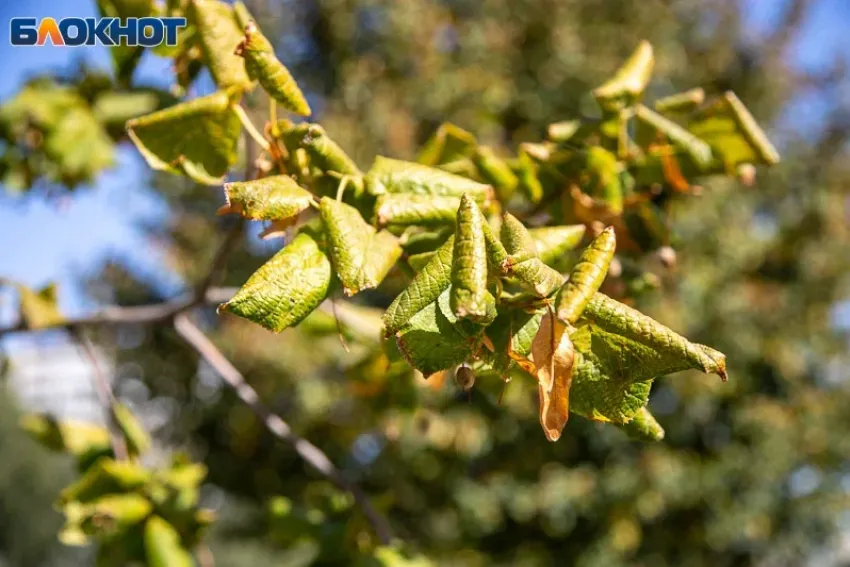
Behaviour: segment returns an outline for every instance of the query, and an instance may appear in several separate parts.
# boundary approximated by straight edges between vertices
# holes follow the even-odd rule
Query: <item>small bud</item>
[[[746,186],[753,186],[756,180],[757,171],[755,166],[752,164],[744,163],[737,166],[737,176],[740,183]]]
[[[455,378],[457,385],[465,391],[469,391],[473,387],[475,380],[475,375],[473,369],[467,366],[459,366],[455,374]]]
[[[659,249],[657,253],[659,259],[664,267],[670,269],[675,269],[677,262],[677,256],[675,251],[672,247],[668,246],[664,246]]]

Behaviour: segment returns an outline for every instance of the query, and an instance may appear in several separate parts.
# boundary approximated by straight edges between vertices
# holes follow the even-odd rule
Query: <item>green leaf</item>
[[[245,218],[256,220],[280,220],[292,217],[307,209],[314,202],[312,194],[301,187],[289,175],[276,175],[255,180],[239,182],[225,183],[224,188],[226,204],[219,209],[219,214],[235,213],[240,214]]]
[[[251,79],[258,80],[260,84],[269,95],[286,109],[303,116],[308,116],[312,113],[307,101],[291,74],[275,55],[273,46],[256,26],[252,23],[248,23],[244,30],[244,40],[239,43],[236,53],[244,58],[244,65],[248,75]]]
[[[330,260],[313,237],[303,231],[289,244],[258,269],[247,281],[230,301],[221,305],[219,309],[227,311],[256,323],[274,332],[279,332],[300,322],[326,298],[330,287],[332,274]]]
[[[153,504],[141,494],[127,493],[125,494],[112,494],[101,497],[85,507],[84,516],[80,524],[84,533],[94,536],[103,541],[111,540],[126,533],[128,529],[144,520],[153,511]]]
[[[735,94],[730,91],[707,107],[699,111],[688,123],[687,129],[709,144],[726,166],[728,171],[733,171],[738,164],[745,163],[775,165],[781,160],[778,153],[756,121]]]
[[[383,226],[389,225],[402,226],[415,225],[436,226],[455,223],[457,210],[460,204],[460,197],[442,196],[438,197],[425,195],[409,194],[394,194],[390,193],[381,195],[376,201],[375,210],[378,225]]]
[[[326,172],[334,172],[359,178],[363,175],[354,161],[343,151],[341,147],[332,140],[321,126],[317,124],[299,124],[290,130],[290,135],[298,138],[298,147],[303,147],[307,152],[311,160],[311,164]]]
[[[589,186],[586,192],[595,197],[601,198],[605,203],[612,214],[618,215],[622,212],[624,202],[623,189],[620,176],[621,166],[615,155],[600,146],[591,146],[585,153],[585,167],[589,174]]]
[[[189,15],[198,31],[205,62],[219,88],[235,87],[241,91],[250,88],[252,82],[247,73],[242,58],[235,54],[235,50],[245,37],[230,5],[217,0],[190,0]]]
[[[518,187],[525,195],[531,203],[536,204],[542,200],[543,194],[543,187],[538,177],[538,167],[534,160],[524,151],[521,150],[517,159],[514,169],[518,179]]]
[[[539,258],[544,264],[551,265],[563,257],[566,252],[575,248],[581,241],[587,228],[583,225],[564,225],[529,229],[528,231],[534,242]]]
[[[659,441],[663,439],[665,435],[664,430],[647,408],[643,407],[640,411],[638,411],[632,419],[625,424],[618,426],[623,430],[632,438],[641,441]]]
[[[155,5],[153,0],[96,0],[101,17],[116,17],[121,19],[121,23],[126,25],[126,18],[140,18],[155,15]],[[132,78],[133,73],[143,54],[145,48],[141,46],[128,46],[124,42],[109,48],[115,71],[115,75],[121,84],[129,84]]]
[[[18,284],[13,284],[17,289],[19,297],[19,310],[21,322],[28,329],[47,328],[62,324],[65,320],[59,309],[57,299],[57,288],[54,282],[35,292],[28,287]]]
[[[583,252],[559,295],[557,305],[557,315],[562,321],[575,325],[588,303],[601,286],[606,276],[616,248],[616,237],[613,227],[607,227],[593,240]]]
[[[242,1],[237,1],[233,3],[234,16],[240,28],[243,32],[247,28],[248,24],[255,21],[255,19],[251,14],[246,5]]]
[[[320,210],[327,232],[330,251],[337,274],[343,285],[344,293],[350,296],[360,291],[378,286],[401,255],[402,251],[397,238],[385,230],[378,231],[364,220],[356,208],[324,196],[321,201]]]
[[[123,92],[107,91],[97,97],[93,106],[93,112],[97,121],[108,126],[119,126],[123,128],[127,120],[155,111],[160,106],[160,98],[154,92]]]
[[[550,141],[561,143],[569,141],[579,130],[582,125],[582,121],[579,119],[575,119],[549,124],[547,131],[547,136]]]
[[[507,267],[507,272],[513,275],[523,284],[531,290],[539,297],[548,297],[564,284],[564,279],[562,275],[543,263],[540,259],[537,252],[536,243],[522,223],[511,214],[506,214],[501,229],[501,239],[509,256]]]
[[[87,423],[68,420],[59,421],[50,415],[42,414],[27,414],[20,419],[20,427],[44,446],[52,450],[66,452],[75,456],[81,456],[87,453],[109,451],[111,444],[109,432],[106,428]]]
[[[658,132],[671,141],[673,145],[686,152],[697,166],[703,171],[709,168],[713,160],[712,148],[707,143],[675,122],[642,105],[637,105],[635,113],[639,125],[650,131],[644,135],[650,142],[654,141]]]
[[[511,369],[516,367],[516,363],[507,354],[509,346],[516,355],[526,357],[530,354],[532,342],[538,331],[543,313],[539,311],[531,313],[518,309],[506,309],[499,312],[498,316],[487,329],[487,334],[494,346],[494,352],[491,356],[491,365],[498,373],[505,374]]]
[[[664,114],[678,114],[690,112],[694,110],[704,103],[705,97],[705,93],[702,88],[698,87],[661,98],[655,101],[654,106],[655,110]]]
[[[436,300],[444,290],[448,288],[451,282],[454,244],[453,234],[436,252],[429,262],[414,278],[410,284],[393,302],[388,308],[383,317],[384,331],[385,336],[393,335],[417,313]]]
[[[147,563],[151,567],[194,567],[195,563],[189,551],[182,545],[179,534],[173,526],[158,516],[152,516],[147,520],[144,531],[144,545]]]
[[[441,197],[455,197],[459,199],[466,192],[480,204],[492,198],[492,188],[488,185],[439,169],[414,163],[378,156],[365,178],[366,190],[373,195],[395,194],[399,193],[424,196]]]
[[[418,163],[429,166],[434,166],[454,162],[471,156],[476,146],[476,139],[472,134],[451,123],[445,123],[440,126],[432,137],[426,142],[417,159]]]
[[[637,48],[621,67],[617,70],[614,76],[593,91],[593,95],[604,110],[617,110],[629,104],[642,94],[650,80],[654,64],[653,48],[650,43],[644,40],[640,42]]]
[[[596,327],[608,332],[617,334],[646,346],[665,357],[665,361],[672,369],[656,373],[663,374],[691,368],[707,373],[716,374],[726,381],[725,355],[704,345],[692,343],[660,323],[638,311],[600,293],[595,293],[587,305],[582,316]]]
[[[115,421],[122,433],[126,441],[128,451],[131,456],[138,456],[147,452],[151,446],[151,440],[149,435],[137,418],[125,405],[117,402],[112,404],[112,411]]]
[[[512,196],[518,185],[519,181],[517,177],[506,162],[502,158],[498,157],[492,149],[486,146],[479,146],[473,156],[473,161],[481,178],[487,183],[494,187],[498,196],[501,201],[505,202]]]
[[[105,495],[132,491],[142,486],[150,480],[151,476],[149,472],[138,463],[127,461],[116,461],[110,458],[101,458],[76,481],[62,490],[59,499],[60,503],[65,504],[73,501],[84,503],[93,501]]]
[[[128,134],[152,169],[185,174],[197,182],[217,186],[237,158],[237,146],[241,125],[233,106],[236,102],[232,94],[220,91],[210,95],[182,103],[127,122]]]
[[[487,289],[488,264],[487,257],[487,249],[484,233],[487,222],[477,205],[465,194],[461,199],[457,215],[451,278],[452,285],[451,308],[458,318],[467,318],[474,321],[480,321],[495,309],[495,300]]]
[[[411,366],[423,373],[426,378],[436,372],[450,368],[465,361],[474,353],[474,342],[450,319],[452,310],[448,307],[450,290],[446,289],[441,294],[442,302],[436,298],[415,314],[396,333],[396,341],[400,351]]]

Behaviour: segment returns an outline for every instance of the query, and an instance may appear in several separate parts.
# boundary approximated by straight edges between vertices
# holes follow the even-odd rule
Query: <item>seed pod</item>
[[[472,368],[467,366],[459,366],[455,373],[455,380],[458,386],[465,391],[469,391],[473,387],[475,380],[475,374]]]
[[[282,63],[275,56],[273,47],[252,21],[245,28],[245,38],[236,48],[236,54],[242,56],[245,61],[245,68],[250,78],[258,81],[270,96],[285,108],[299,115],[308,116],[312,113],[307,101],[293,77]]]
[[[558,318],[569,324],[575,324],[578,320],[587,304],[602,284],[606,276],[608,268],[613,258],[616,247],[616,237],[613,227],[608,227],[595,238],[582,253],[567,282],[562,289],[558,298],[557,309]]]
[[[486,317],[488,312],[488,304],[494,304],[494,299],[487,289],[487,250],[484,233],[486,222],[476,204],[465,194],[461,199],[457,215],[452,270],[452,285],[450,299],[451,309],[458,318],[467,318],[475,322]]]

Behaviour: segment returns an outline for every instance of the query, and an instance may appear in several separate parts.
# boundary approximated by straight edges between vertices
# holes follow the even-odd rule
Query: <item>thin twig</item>
[[[247,405],[263,423],[268,431],[280,440],[292,446],[298,455],[316,471],[342,489],[350,493],[375,531],[381,544],[388,544],[392,538],[390,526],[387,521],[372,505],[367,495],[355,484],[349,480],[337,469],[324,452],[307,440],[297,435],[283,419],[269,410],[261,401],[256,391],[248,384],[243,376],[215,345],[188,317],[185,313],[181,313],[174,319],[174,326],[178,334],[201,355],[206,362],[212,366],[243,403]]]
[[[117,427],[113,408],[115,401],[109,382],[98,360],[93,344],[84,329],[76,328],[73,334],[93,369],[94,384],[100,403],[106,414],[111,443],[116,460],[125,460],[129,457],[125,440]]]
[[[269,143],[261,133],[257,129],[241,105],[234,105],[233,108],[243,125],[245,129],[248,133],[264,151],[269,151],[270,147]]]

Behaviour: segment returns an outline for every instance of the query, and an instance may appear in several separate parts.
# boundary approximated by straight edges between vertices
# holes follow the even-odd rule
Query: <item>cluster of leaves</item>
[[[191,552],[214,519],[213,511],[199,507],[200,487],[208,472],[203,464],[193,463],[184,455],[174,455],[167,467],[152,469],[142,464],[141,459],[151,446],[151,440],[137,419],[126,406],[116,402],[111,407],[111,416],[117,431],[113,439],[108,429],[84,422],[58,421],[50,415],[32,414],[22,417],[21,426],[46,448],[75,456],[80,477],[61,491],[56,506],[66,517],[66,524],[58,536],[65,545],[87,545],[93,541],[99,543],[97,565],[106,567],[141,562],[152,567],[175,567],[195,565]],[[126,455],[116,458],[116,437]]]
[[[601,120],[578,120],[551,125],[546,143],[522,145],[516,159],[504,160],[470,134],[448,123],[439,129],[415,163],[379,156],[365,174],[318,124],[271,121],[261,142],[266,154],[260,178],[225,184],[226,205],[220,211],[272,223],[266,234],[298,233],[286,246],[256,272],[222,309],[278,332],[301,322],[340,285],[347,296],[378,286],[395,266],[402,264],[417,275],[384,314],[385,337],[392,337],[402,356],[426,376],[464,364],[474,364],[477,371],[494,371],[506,380],[520,367],[536,378],[540,387],[540,420],[548,439],[557,441],[567,418],[574,374],[573,411],[592,419],[626,425],[640,412],[643,426],[661,437],[645,407],[653,378],[690,367],[725,376],[724,355],[689,341],[605,295],[594,295],[602,284],[615,250],[615,230],[606,228],[586,250],[567,279],[556,267],[565,268],[564,254],[579,243],[585,230],[582,224],[540,227],[531,231],[507,209],[529,218],[540,203],[559,201],[552,215],[597,227],[599,220],[612,225],[631,247],[641,248],[638,233],[656,236],[655,246],[665,242],[663,211],[652,201],[664,193],[689,191],[694,177],[722,173],[733,174],[756,163],[776,164],[777,154],[741,103],[731,93],[705,106],[701,90],[691,91],[655,102],[657,112],[639,103],[653,68],[652,47],[644,41],[612,78],[593,92],[602,112]],[[240,4],[234,9],[206,0],[193,3],[200,42],[221,91],[127,122],[129,134],[153,168],[182,173],[202,183],[217,184],[235,162],[241,121],[258,137],[238,105],[248,80],[257,80],[274,102],[295,113],[310,114],[306,98]]]

